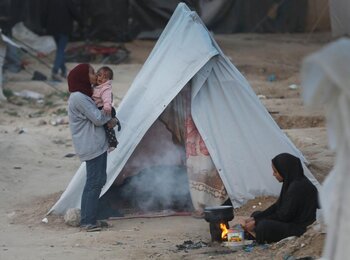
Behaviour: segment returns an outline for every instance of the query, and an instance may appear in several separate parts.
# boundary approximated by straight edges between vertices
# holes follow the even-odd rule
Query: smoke
[[[167,129],[164,124],[157,120],[146,134],[136,149],[125,167],[125,171],[129,177],[124,180],[123,185],[118,187],[119,198],[128,202],[130,207],[138,208],[145,211],[168,209],[188,209],[192,207],[186,168],[184,165],[185,151],[184,147],[178,144],[174,144],[171,133]]]
[[[188,210],[192,207],[190,196],[188,179],[186,169],[184,166],[154,166],[142,170],[140,173],[135,176],[129,178],[120,189],[120,195],[125,201],[129,201],[131,207],[146,211],[170,209],[179,210]]]

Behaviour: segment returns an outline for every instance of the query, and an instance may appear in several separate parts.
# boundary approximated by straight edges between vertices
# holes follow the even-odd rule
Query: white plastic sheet
[[[323,49],[306,58],[303,63],[302,72],[303,97],[306,104],[313,106],[321,106],[325,108],[327,119],[327,124],[330,147],[336,152],[335,166],[322,185],[320,198],[324,213],[324,218],[327,225],[327,234],[326,243],[322,259],[335,260],[349,259],[350,253],[350,226],[349,222],[350,210],[349,204],[350,194],[350,175],[349,171],[350,167],[350,83],[349,77],[350,73],[350,39],[341,39],[330,44]]]
[[[5,100],[6,100],[6,98],[3,93],[3,67],[5,59],[6,51],[6,45],[1,36],[0,38],[0,101]],[[1,34],[1,29],[0,32]]]
[[[19,41],[20,44],[23,48],[28,49],[32,49],[36,50],[36,51],[44,54],[48,54],[53,51],[56,50],[56,44],[52,36],[39,36],[33,32],[28,29],[23,23],[24,22],[20,22],[15,25],[12,29],[12,36]]]

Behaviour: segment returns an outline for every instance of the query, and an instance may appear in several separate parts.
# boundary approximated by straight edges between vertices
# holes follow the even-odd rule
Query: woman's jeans
[[[88,224],[95,225],[96,223],[98,210],[99,198],[101,190],[104,185],[106,181],[107,151],[101,155],[91,160],[86,161],[86,176],[87,176],[85,185],[82,196],[81,205],[81,226],[90,225]]]

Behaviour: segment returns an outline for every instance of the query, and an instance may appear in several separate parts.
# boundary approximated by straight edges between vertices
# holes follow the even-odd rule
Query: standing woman
[[[69,124],[75,150],[81,161],[86,161],[86,181],[81,200],[81,227],[87,231],[96,231],[101,229],[97,222],[97,212],[100,193],[106,181],[106,175],[107,155],[108,143],[103,125],[108,122],[111,128],[116,125],[116,119],[111,119],[111,117],[103,114],[96,106],[94,102],[91,98],[92,94],[92,84],[96,84],[96,76],[93,68],[88,64],[79,64],[68,74],[68,86],[70,94],[68,102],[68,108]]]
[[[316,211],[318,207],[318,194],[317,189],[304,174],[302,164],[299,158],[287,153],[282,153],[272,159],[272,167],[274,176],[278,181],[283,183],[280,195],[277,201],[271,206],[263,211],[254,212],[251,217],[245,221],[245,228],[249,233],[254,234],[258,243],[268,243],[280,241],[282,239],[291,236],[301,236],[306,230],[307,226],[313,223],[316,219]]]

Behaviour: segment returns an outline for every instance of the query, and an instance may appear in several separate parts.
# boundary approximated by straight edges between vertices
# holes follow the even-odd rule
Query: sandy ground
[[[282,259],[287,255],[317,257],[321,255],[325,234],[319,231],[316,224],[303,236],[267,246],[256,246],[245,250],[241,249],[236,251],[218,244],[210,243],[209,225],[203,219],[175,216],[171,217],[116,220],[109,221],[114,226],[101,232],[91,233],[81,232],[78,228],[70,227],[64,224],[62,217],[48,216],[48,223],[41,222],[46,213],[58,198],[74,174],[80,163],[78,158],[70,156],[74,151],[67,123],[66,108],[67,95],[56,91],[44,82],[30,81],[31,74],[35,69],[49,75],[49,69],[29,57],[24,57],[29,63],[27,70],[17,74],[6,73],[5,89],[15,92],[30,90],[46,95],[43,102],[13,96],[9,102],[0,103],[0,162],[1,166],[0,183],[0,259],[149,259]],[[263,103],[279,125],[304,154],[310,163],[310,169],[321,183],[332,167],[335,155],[327,148],[327,137],[323,112],[306,109],[302,104],[299,74],[302,58],[325,45],[330,39],[329,34],[297,35],[220,35],[216,36],[219,45],[248,80]],[[130,58],[124,63],[113,67],[115,74],[113,85],[116,105],[120,102],[154,45],[154,42],[136,41],[125,45],[131,51]],[[254,207],[263,209],[272,203],[275,198],[257,198],[241,208],[235,210],[235,221],[250,214]],[[196,249],[179,249],[176,245],[182,245],[188,240],[203,247]],[[65,93],[67,87],[66,83],[59,83],[54,86]],[[296,90],[289,87],[293,84],[297,85]],[[68,64],[71,69],[76,64]]]

